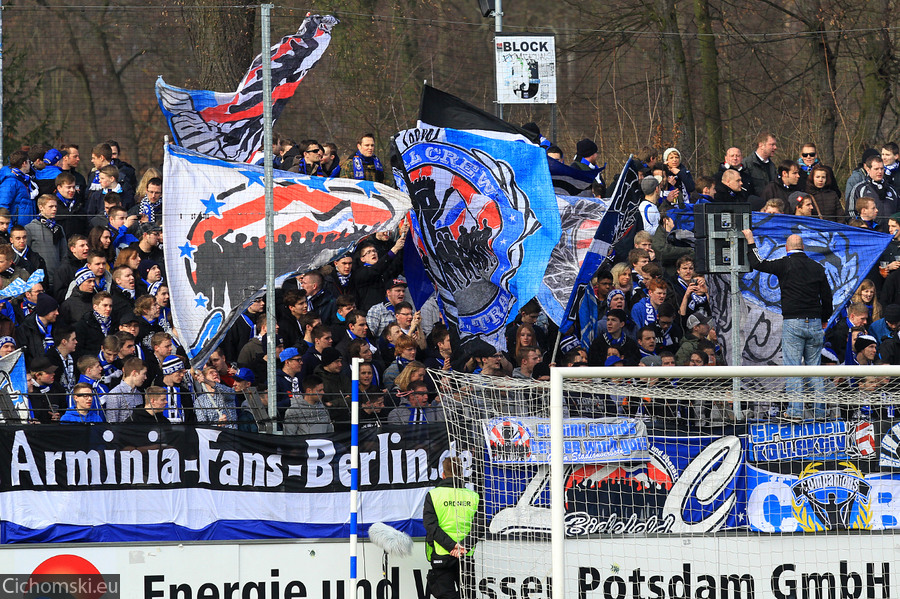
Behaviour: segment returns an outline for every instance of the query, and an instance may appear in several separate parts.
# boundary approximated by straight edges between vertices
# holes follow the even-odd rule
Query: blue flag
[[[840,308],[850,299],[862,280],[872,268],[891,241],[891,235],[866,229],[809,217],[753,212],[750,217],[758,254],[765,259],[776,259],[784,256],[786,239],[790,234],[799,234],[803,239],[805,253],[824,268],[833,293],[833,313],[829,323],[833,321]],[[743,275],[740,283],[742,296],[752,303],[776,313],[781,314],[781,297],[777,277],[757,271],[752,271]]]
[[[581,288],[589,285],[594,274],[610,256],[616,243],[620,240],[635,226],[637,217],[637,206],[643,198],[639,183],[638,170],[641,165],[630,156],[617,181],[608,208],[604,214],[595,234],[589,251],[582,263],[567,303],[562,321],[558,323],[561,330],[565,330],[574,322],[578,306],[576,300],[581,298]]]
[[[539,146],[451,129],[424,127],[399,132],[394,139],[398,153],[394,161],[403,172],[398,181],[402,187],[408,187],[415,217],[412,229],[424,266],[436,288],[448,322],[459,334],[462,344],[479,337],[499,349],[505,349],[505,325],[516,316],[520,307],[537,294],[551,251],[560,238],[560,218],[544,151]]]

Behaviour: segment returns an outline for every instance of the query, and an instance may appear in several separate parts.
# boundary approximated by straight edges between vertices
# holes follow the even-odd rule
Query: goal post
[[[817,596],[900,596],[896,571],[889,589],[893,536],[900,527],[900,366],[741,367],[614,367],[552,368],[549,382],[431,370],[446,417],[451,448],[466,463],[466,482],[483,496],[485,538],[475,547],[475,576],[463,581],[469,596],[481,598],[528,597],[742,597]],[[792,404],[800,406],[800,418],[784,412]]]

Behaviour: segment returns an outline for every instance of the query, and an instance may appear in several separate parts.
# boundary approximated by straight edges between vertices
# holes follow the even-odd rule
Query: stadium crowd
[[[428,368],[528,379],[548,379],[551,361],[564,366],[669,365],[712,366],[726,363],[716,335],[706,278],[694,270],[693,248],[678,235],[668,210],[704,202],[747,202],[756,210],[825,218],[892,233],[891,245],[825,336],[822,362],[900,365],[900,204],[897,144],[867,151],[841,191],[830,168],[819,161],[814,144],[803,144],[797,157],[776,162],[776,137],[764,132],[745,159],[740,148],[728,148],[716,173],[693,176],[676,148],[642,151],[640,227],[617,248],[620,259],[610,270],[596,273],[592,282],[601,317],[591,347],[584,348],[569,330],[561,334],[534,299],[523,306],[506,331],[505,351],[480,341],[467,344],[464,352],[443,322],[435,297],[415,307],[408,296],[402,259],[406,230],[376,234],[323,268],[291,277],[270,297],[257,300],[247,308],[203,367],[191,370],[175,337],[161,244],[162,175],[156,167],[139,171],[123,160],[115,140],[92,147],[88,178],[81,175],[79,146],[37,147],[13,152],[0,172],[0,290],[19,285],[22,291],[0,304],[0,358],[21,347],[28,372],[30,422],[204,423],[255,431],[269,425],[262,416],[272,396],[285,434],[317,434],[349,428],[350,360],[360,357],[361,426],[441,421],[443,415]],[[359,137],[356,152],[341,162],[335,144],[275,138],[276,168],[317,176],[339,176],[390,183],[370,133]],[[274,397],[266,389],[266,341],[265,300],[277,302],[278,377]],[[597,145],[586,139],[578,142],[572,168],[599,171]],[[595,417],[638,413],[642,405],[625,402],[598,405],[584,411]],[[562,149],[547,143],[548,160],[563,160]],[[599,176],[592,189],[599,198],[606,192]],[[46,274],[40,282],[28,278],[40,268]]]

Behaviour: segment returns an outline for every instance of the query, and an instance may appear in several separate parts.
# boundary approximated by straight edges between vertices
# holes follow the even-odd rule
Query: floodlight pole
[[[276,339],[277,325],[275,307],[274,207],[273,190],[273,154],[272,107],[271,48],[270,28],[272,4],[260,4],[262,59],[264,180],[265,194],[265,230],[266,240],[265,253],[267,346],[265,350],[267,357],[266,371],[267,375],[268,415],[273,424],[272,428],[273,434],[280,434],[277,424]]]
[[[503,15],[502,8],[502,0],[495,0],[494,18],[495,24],[494,56],[495,60],[495,90],[497,105],[497,114],[498,118],[503,119],[503,106],[499,100],[499,94],[496,89],[497,81],[496,49],[497,35],[502,32],[502,19]]]

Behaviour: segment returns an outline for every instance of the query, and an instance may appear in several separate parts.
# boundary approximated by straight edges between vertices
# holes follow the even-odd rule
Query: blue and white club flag
[[[607,200],[591,197],[563,196],[557,194],[556,198],[561,220],[561,237],[553,249],[537,296],[538,300],[550,319],[558,324],[564,320],[566,307],[582,265],[593,244],[594,236],[606,211]]]
[[[810,217],[752,212],[751,218],[753,232],[759,254],[764,259],[775,259],[784,256],[787,236],[798,233],[803,239],[805,252],[814,260],[823,265],[833,292],[832,323],[891,241],[891,235]],[[740,323],[742,344],[742,364],[747,365],[781,364],[781,300],[777,277],[755,270],[740,276],[741,303]],[[735,320],[731,312],[730,289],[727,275],[707,276],[715,327],[720,344],[729,345],[731,326]],[[730,348],[726,346],[726,355],[730,355]]]
[[[416,243],[427,271],[438,292],[448,323],[458,331],[462,344],[479,337],[499,349],[505,349],[505,325],[515,317],[519,308],[536,295],[552,250],[560,238],[560,219],[544,151],[538,146],[518,141],[509,141],[446,128],[424,127],[402,131],[394,138],[400,160],[395,175],[401,185],[408,186],[415,216]]]
[[[169,281],[175,330],[193,365],[203,363],[236,318],[263,289],[265,282],[265,217],[264,172],[262,167],[222,161],[168,144],[165,155],[163,225],[165,259]],[[379,231],[395,229],[411,206],[407,195],[379,183],[306,176],[277,170],[274,182],[276,285],[291,274],[315,269],[354,247],[361,239]]]
[[[640,164],[630,155],[617,181],[607,209],[598,226],[589,250],[582,263],[572,288],[561,322],[556,323],[565,331],[574,322],[578,307],[576,300],[582,296],[580,288],[589,285],[592,277],[605,261],[609,259],[617,242],[630,232],[637,222],[637,206],[643,198],[639,183],[638,171]]]
[[[20,418],[24,421],[34,417],[27,400],[28,386],[26,368],[22,349],[18,349],[0,359],[0,391],[7,391]]]

